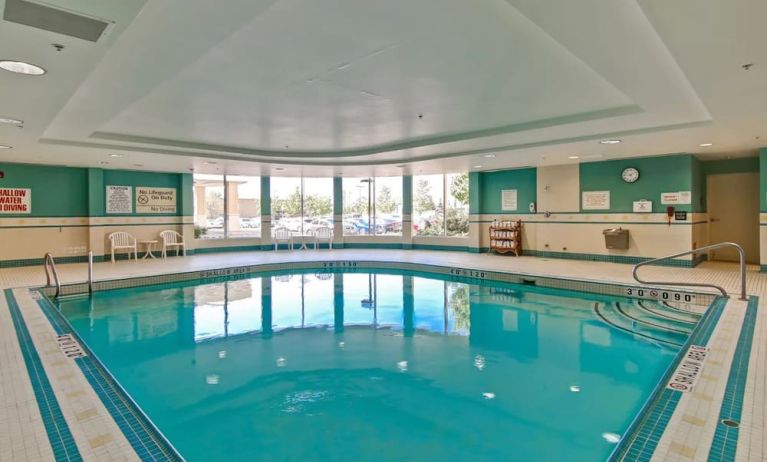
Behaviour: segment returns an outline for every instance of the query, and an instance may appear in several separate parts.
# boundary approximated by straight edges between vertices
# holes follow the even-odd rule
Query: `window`
[[[201,175],[195,174],[193,180],[194,186],[195,234],[195,238],[213,239],[225,237],[224,224],[224,179],[223,175]]]
[[[446,221],[446,232],[447,236],[454,236],[463,237],[468,236],[469,230],[469,180],[467,172],[459,174],[449,174],[445,176],[447,202]]]
[[[293,233],[299,235],[311,235],[320,227],[326,226],[333,229],[333,178],[292,178],[272,177],[271,186],[272,234],[277,227],[285,227]]]
[[[227,222],[227,237],[233,238],[244,237],[261,237],[261,190],[260,177],[234,176],[226,176],[228,217]]]
[[[343,197],[343,233],[348,236],[359,235],[401,235],[402,229],[402,177],[380,177],[366,178],[344,178],[342,183]]]
[[[303,235],[313,235],[318,227],[328,227],[333,230],[333,178],[304,178],[304,195],[303,193],[304,204],[303,208],[304,214],[304,222]]]
[[[195,174],[194,181],[195,237],[204,239],[260,237],[261,233],[260,192],[260,177]]]
[[[469,226],[468,219],[468,203],[469,199],[468,174],[427,175],[413,176],[413,228],[416,236],[439,236],[464,237],[468,235]]]

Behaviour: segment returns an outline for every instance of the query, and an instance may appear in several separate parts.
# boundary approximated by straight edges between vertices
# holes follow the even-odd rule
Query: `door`
[[[707,176],[707,194],[709,221],[709,235],[711,244],[727,241],[736,243],[742,246],[745,252],[747,263],[759,264],[759,173],[733,173]],[[719,249],[711,252],[709,259],[723,261],[738,261],[737,251],[733,249]]]

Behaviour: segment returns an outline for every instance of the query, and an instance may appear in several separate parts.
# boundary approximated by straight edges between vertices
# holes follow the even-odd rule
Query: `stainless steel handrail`
[[[54,259],[51,253],[46,253],[44,257],[44,268],[46,276],[46,287],[51,286],[51,272],[54,278],[56,290],[54,297],[55,299],[59,296],[61,288],[60,286],[60,282]]]
[[[88,285],[89,293],[93,293],[93,251],[89,251],[88,254]]]
[[[740,245],[730,242],[721,242],[723,243],[714,244],[698,248],[693,250],[649,260],[634,265],[632,273],[635,280],[641,284],[673,286],[700,287],[705,287],[714,288],[721,292],[724,297],[728,296],[727,291],[720,286],[714,284],[685,282],[649,281],[642,280],[638,277],[637,272],[640,267],[662,261],[724,247],[733,247],[739,252],[740,280],[740,300],[747,300],[746,289],[746,267],[745,254],[743,249]]]

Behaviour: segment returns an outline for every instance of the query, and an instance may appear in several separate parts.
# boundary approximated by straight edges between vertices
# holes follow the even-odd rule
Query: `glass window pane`
[[[371,211],[370,202],[370,178],[343,178],[342,184],[343,200],[343,233],[345,236],[354,235],[367,235],[369,230],[370,216]]]
[[[231,238],[252,237],[261,237],[261,196],[260,177],[238,176],[227,176],[227,204],[228,208],[227,237]]]
[[[413,229],[416,235],[421,236],[439,236],[444,235],[444,222],[443,218],[444,200],[444,175],[421,175],[413,177]]]
[[[285,227],[295,234],[299,234],[302,232],[301,211],[301,178],[276,177],[272,177],[270,186],[271,192],[272,234],[274,236],[274,229],[281,227]]]
[[[303,232],[304,235],[313,235],[319,227],[328,227],[333,230],[333,178],[304,178]]]
[[[402,235],[402,177],[376,177],[374,180],[374,193],[375,235]]]
[[[456,236],[463,237],[468,236],[469,230],[469,180],[467,172],[458,174],[450,174],[446,175],[447,194],[447,205],[446,232],[447,236]]]
[[[222,175],[215,175],[195,174],[193,178],[194,189],[195,233],[195,238],[211,239],[224,237],[224,184]]]

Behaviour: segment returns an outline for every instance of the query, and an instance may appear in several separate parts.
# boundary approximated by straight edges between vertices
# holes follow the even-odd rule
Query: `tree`
[[[328,197],[324,197],[315,195],[306,196],[304,202],[304,212],[305,216],[314,216],[312,217],[332,215],[333,209],[332,199]]]
[[[454,176],[451,182],[450,187],[450,194],[458,201],[462,204],[468,204],[469,198],[469,178],[467,172],[459,175]]]
[[[206,197],[207,219],[214,219],[223,216],[224,210],[224,199],[222,191],[214,190],[206,190]]]
[[[431,196],[431,187],[428,181],[424,178],[419,178],[416,186],[415,195],[414,208],[417,213],[421,213],[435,210],[436,206]]]
[[[382,185],[376,196],[376,211],[381,213],[388,214],[394,213],[397,209],[398,205],[392,197],[391,190],[390,186]]]
[[[448,282],[449,296],[449,307],[454,313],[456,327],[464,329],[470,329],[470,307],[468,286],[463,284]]]

